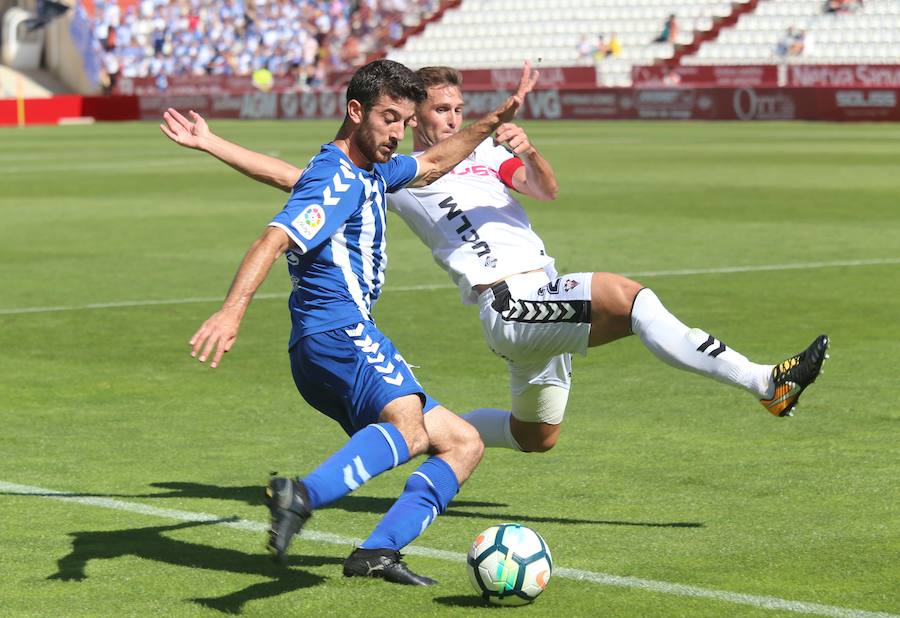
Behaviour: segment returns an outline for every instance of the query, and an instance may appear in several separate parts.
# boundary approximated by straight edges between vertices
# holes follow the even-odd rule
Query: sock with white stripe
[[[699,329],[687,327],[668,311],[650,289],[644,287],[636,296],[632,310],[632,330],[652,353],[665,362],[675,367],[710,377],[719,381],[741,387],[759,398],[769,398],[774,387],[771,378],[772,366],[756,364],[707,333]]]
[[[387,549],[400,550],[422,534],[425,530],[447,506],[459,490],[459,484],[455,474],[449,464],[437,456],[432,456],[425,461],[408,477],[403,492],[372,533],[359,547],[366,549]]]
[[[371,478],[383,472],[406,462],[409,458],[408,448],[400,431],[389,422],[370,425],[355,433],[345,445],[305,478],[300,479],[306,488],[310,501],[310,508],[315,509],[328,504],[356,489]]]
[[[521,447],[512,434],[510,425],[511,413],[507,410],[487,408],[473,410],[461,417],[474,426],[477,430],[486,448],[505,448],[522,451]]]

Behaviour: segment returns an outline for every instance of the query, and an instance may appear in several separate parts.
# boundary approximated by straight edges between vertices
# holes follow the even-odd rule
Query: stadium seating
[[[313,41],[302,50],[297,42],[317,34],[317,24],[306,24],[307,35],[285,26],[285,15],[271,20],[278,28],[278,36],[264,31],[267,20],[252,21],[243,39],[239,28],[230,54],[244,62],[236,62],[222,50],[221,42],[193,39],[207,55],[181,53],[172,32],[179,33],[178,27],[170,24],[162,47],[171,60],[154,58],[153,26],[140,21],[150,5],[155,13],[177,4],[172,0],[117,0],[123,18],[138,20],[128,28],[131,48],[109,50],[103,54],[124,77],[191,72],[195,74],[250,70],[272,63],[283,72],[286,66],[316,66],[330,71],[352,69],[389,39],[401,46],[387,51],[387,57],[415,68],[426,65],[447,64],[460,68],[495,68],[516,66],[524,59],[541,60],[542,66],[595,66],[599,86],[631,86],[632,66],[669,62],[687,64],[834,63],[900,63],[900,0],[867,0],[854,12],[825,14],[825,0],[465,0],[413,36],[395,32],[375,38],[366,25],[353,20],[349,4],[315,0],[316,12],[331,12],[335,28],[319,31],[316,40],[323,43],[318,52]],[[404,26],[412,29],[446,3],[439,0],[370,0],[366,7],[385,7],[404,17]],[[622,49],[618,55],[601,57],[579,50],[580,41],[616,34]],[[789,27],[805,34],[802,52],[786,53],[782,44]],[[677,15],[678,33],[671,42],[655,42],[668,15]],[[228,3],[223,0],[200,0],[201,15],[213,15]],[[358,52],[350,59],[344,47],[348,36],[358,38]],[[247,0],[261,12],[268,2]],[[193,65],[178,64],[177,58],[195,58]],[[98,7],[109,6],[110,0],[93,0]],[[270,45],[250,45],[250,36]],[[232,68],[226,67],[222,56],[229,58]],[[291,7],[291,1],[277,6]],[[376,15],[368,24],[379,22]]]
[[[414,67],[430,64],[449,64],[461,68],[489,68],[514,66],[525,58],[540,59],[544,66],[567,66],[597,64],[598,84],[608,86],[628,86],[631,82],[631,67],[636,64],[649,64],[672,57],[675,51],[673,43],[654,43],[668,14],[676,14],[679,26],[675,44],[688,44],[694,39],[694,31],[709,31],[715,20],[729,15],[734,10],[731,2],[715,0],[569,0],[465,0],[459,8],[447,13],[440,22],[429,24],[422,35],[411,40],[401,49],[389,51],[388,57]],[[577,46],[583,36],[609,35],[616,32],[623,48],[620,56],[600,59],[579,57]]]
[[[722,30],[716,39],[703,44],[695,55],[683,57],[682,64],[754,64],[780,62],[826,64],[835,63],[897,63],[900,59],[900,3],[895,0],[866,0],[863,6],[852,13],[825,14],[823,0],[763,0],[754,12],[740,17],[735,27]],[[798,55],[778,54],[778,44],[790,27],[805,31],[804,50]]]

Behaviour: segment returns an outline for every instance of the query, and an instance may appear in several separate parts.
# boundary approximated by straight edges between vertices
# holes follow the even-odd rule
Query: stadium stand
[[[156,78],[162,90],[167,76],[242,76],[265,70],[302,90],[335,83],[329,76],[347,74],[370,58],[384,56],[414,67],[447,63],[462,69],[514,68],[524,58],[539,60],[544,67],[595,67],[597,87],[631,87],[634,67],[653,65],[715,65],[900,63],[900,0],[278,0],[82,0],[93,16],[101,79],[108,93],[119,78]],[[678,27],[664,26],[671,15]]]
[[[316,0],[305,2],[268,2],[263,0],[92,0],[96,36],[101,46],[102,63],[107,77],[143,77],[165,75],[248,75],[263,68],[275,75],[295,75],[304,85],[315,86],[324,83],[326,72],[345,70],[362,63],[370,52],[401,41],[409,28],[413,28],[441,8],[437,0]]]
[[[694,55],[683,57],[683,64],[705,65],[714,64],[758,64],[780,62],[813,64],[868,63],[897,63],[900,59],[900,3],[895,0],[865,0],[846,12],[826,12],[827,3],[820,0],[763,0],[753,13],[742,15],[734,27],[722,30],[715,40],[704,43]],[[803,34],[802,44],[792,53],[785,39],[792,28],[796,36]]]
[[[461,68],[492,68],[514,66],[524,58],[538,59],[546,66],[570,66],[596,64],[599,86],[630,86],[632,65],[650,64],[674,58],[677,47],[692,43],[696,33],[712,30],[716,22],[727,17],[751,0],[727,3],[716,0],[679,0],[675,2],[660,0],[514,0],[465,0],[458,9],[448,12],[441,21],[428,24],[421,35],[411,40],[401,49],[391,50],[387,57],[415,67],[431,64],[449,64]],[[610,37],[614,32],[622,43],[619,56],[592,58],[580,57],[579,44],[585,37],[595,37],[600,34]],[[654,42],[669,14],[675,14],[679,25],[678,32],[671,42]]]

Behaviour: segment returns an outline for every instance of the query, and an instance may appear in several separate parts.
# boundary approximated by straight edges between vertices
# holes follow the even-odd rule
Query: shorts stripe
[[[492,286],[494,297],[491,307],[499,313],[504,320],[510,322],[537,323],[591,323],[591,309],[590,300],[545,301],[519,300],[513,299],[505,281]]]
[[[398,454],[396,446],[393,440],[387,430],[382,427],[378,424],[374,424],[372,425],[382,433],[389,445],[393,456],[393,463],[392,468],[396,467],[399,462]]]

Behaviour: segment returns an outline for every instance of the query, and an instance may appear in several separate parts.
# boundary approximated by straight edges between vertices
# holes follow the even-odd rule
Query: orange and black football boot
[[[775,388],[773,397],[769,399],[760,399],[762,405],[772,414],[780,417],[791,416],[801,394],[821,374],[824,361],[829,358],[829,338],[825,335],[820,335],[802,352],[785,360],[774,367],[772,375]]]

